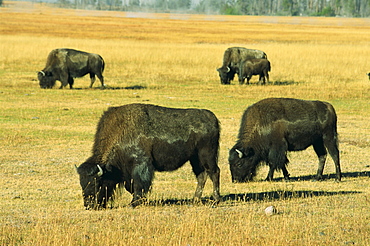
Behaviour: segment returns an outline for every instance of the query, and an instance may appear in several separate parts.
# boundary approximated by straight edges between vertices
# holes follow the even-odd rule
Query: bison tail
[[[103,58],[101,58],[102,64],[101,68],[101,72],[102,74],[105,68],[105,63]]]

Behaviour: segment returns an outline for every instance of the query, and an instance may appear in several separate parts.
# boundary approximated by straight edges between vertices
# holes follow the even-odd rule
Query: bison
[[[197,180],[197,185],[193,201],[200,201],[202,193],[208,174],[213,183],[213,197],[216,202],[220,201],[219,184],[220,170],[217,163],[218,156],[220,128],[218,119],[211,111],[203,109],[178,109],[162,107],[148,104],[130,104],[118,107],[110,107],[103,115],[98,124],[91,156],[77,168],[83,193],[84,205],[87,209],[93,209],[106,208],[107,202],[113,199],[113,195],[117,185],[122,186],[133,195],[131,206],[135,207],[145,201],[145,195],[150,189],[155,171],[172,171],[179,168],[189,160]]]
[[[239,72],[239,70],[240,62],[249,59],[255,59],[253,58],[262,59],[267,59],[267,55],[262,51],[258,50],[248,49],[241,47],[229,47],[224,53],[223,62],[222,67],[218,68],[217,70],[219,74],[221,82],[221,84],[230,84],[230,81],[234,79],[234,75]]]
[[[253,75],[259,75],[259,84],[265,84],[267,79],[267,83],[269,83],[269,72],[271,71],[271,67],[270,62],[266,59],[251,59],[249,60],[243,61],[240,63],[239,74],[239,84],[243,84],[245,79],[247,79],[246,84],[250,84],[249,83],[250,80]]]
[[[367,74],[369,78],[370,81],[370,72],[368,73]]]
[[[256,174],[256,170],[260,163],[265,162],[270,168],[267,178],[270,182],[273,178],[274,169],[282,169],[285,179],[289,179],[289,174],[286,168],[288,162],[287,151],[301,151],[312,145],[319,159],[319,164],[316,179],[321,180],[328,151],[334,161],[336,169],[336,180],[341,181],[341,174],[338,145],[337,122],[337,118],[336,113],[332,105],[326,102],[318,101],[313,101],[285,98],[266,98],[248,107],[245,111],[242,117],[238,138],[236,143],[229,152],[229,164],[233,182],[246,182],[251,180]]]
[[[61,83],[60,89],[64,87],[69,84],[71,90],[73,88],[74,78],[82,77],[89,73],[91,80],[90,88],[92,87],[95,81],[95,75],[98,77],[101,83],[102,87],[104,87],[104,78],[102,74],[104,70],[105,64],[103,59],[100,55],[81,51],[72,49],[55,49],[50,52],[47,59],[46,65],[44,69],[38,72],[38,76],[39,84],[41,88],[52,88],[55,84],[56,80],[59,80]]]

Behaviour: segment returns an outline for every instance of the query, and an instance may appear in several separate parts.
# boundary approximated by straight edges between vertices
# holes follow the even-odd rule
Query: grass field
[[[106,12],[57,9],[35,3],[5,2],[6,8],[0,8],[0,168],[0,245],[220,245],[370,245],[370,178],[370,81],[366,75],[370,70],[370,19],[245,16],[216,16]],[[156,173],[148,205],[132,209],[127,206],[132,197],[124,190],[113,205],[115,208],[102,211],[84,211],[79,180],[74,168],[89,157],[97,122],[106,108],[135,102],[156,104],[170,107],[205,108],[214,112],[222,124],[219,163],[221,170],[221,194],[224,200],[216,207],[205,205],[192,205],[191,200],[197,184],[189,164],[174,172]],[[265,97],[288,97],[323,100],[332,103],[337,111],[343,181],[339,183],[334,182],[334,163],[329,157],[324,172],[326,179],[320,182],[311,182],[311,175],[315,174],[318,161],[311,146],[305,151],[288,154],[291,162],[288,168],[293,181],[284,183],[281,172],[275,174],[276,182],[263,182],[267,172],[266,166],[260,169],[254,183],[232,184],[227,160],[228,150],[235,142],[241,116],[247,106]],[[75,89],[39,89],[36,72],[44,68],[47,55],[53,49],[62,47],[74,48],[102,55],[106,63],[105,77],[108,88],[102,91],[97,80],[93,89],[88,89],[90,82],[88,76],[75,80]],[[232,46],[241,46],[266,51],[272,66],[269,85],[257,87],[257,77],[251,78],[252,85],[239,86],[236,80],[230,85],[221,85],[216,69],[221,66],[224,49]],[[263,209],[272,204],[278,209],[278,215],[266,216]],[[211,196],[211,183],[208,179],[203,197]]]

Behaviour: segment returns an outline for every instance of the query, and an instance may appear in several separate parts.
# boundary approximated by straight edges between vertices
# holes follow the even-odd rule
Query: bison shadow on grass
[[[370,177],[370,171],[363,171],[361,172],[349,172],[343,173],[342,171],[342,177],[352,178],[359,177]],[[304,175],[306,176],[290,177],[288,182],[307,181],[314,180],[315,176],[316,175]],[[336,178],[336,174],[332,173],[333,174],[323,175],[323,180],[330,179],[334,179]],[[273,179],[273,181],[284,181],[284,177],[280,177],[278,178]]]
[[[278,80],[276,81],[272,81],[270,80],[267,84],[267,81],[265,85],[283,86],[292,85],[297,85],[305,83],[303,82],[290,80],[290,81],[285,80],[283,81]],[[253,81],[248,84],[249,85],[243,85],[246,86],[260,86],[258,82],[254,81]]]
[[[122,87],[118,87],[108,86],[106,85],[105,87],[101,87],[87,88],[75,88],[74,86],[73,90],[105,90],[143,90],[148,88],[145,86],[137,85]]]
[[[295,198],[306,198],[310,197],[331,196],[338,195],[355,194],[362,193],[358,191],[339,191],[335,192],[323,191],[267,191],[269,192],[250,193],[228,194],[222,196],[221,201],[223,202],[238,201],[242,201],[246,202],[251,201],[258,201],[275,200]],[[193,199],[158,199],[154,200],[151,200],[145,205],[150,206],[157,206],[180,205],[193,205]],[[360,172],[350,172],[342,173],[342,177],[354,178],[355,177],[370,177],[370,171],[364,171]],[[315,175],[305,175],[307,176],[290,177],[289,183],[290,182],[309,181],[313,179]],[[200,201],[206,205],[213,205],[214,201],[209,197],[205,197]],[[330,174],[328,175],[323,175],[323,179],[335,179],[335,174]],[[274,181],[280,181],[285,180],[282,178],[275,178]]]
[[[270,82],[265,84],[268,85],[282,86],[291,85],[297,85],[305,83],[303,82],[295,81],[291,80],[289,81],[283,80],[285,81],[276,80],[278,81],[268,81]],[[258,83],[253,83],[254,85],[258,85]]]
[[[334,192],[326,191],[273,191],[254,193],[248,193],[228,194],[221,197],[221,202],[233,202],[231,201],[242,202],[257,201],[276,200],[296,198],[307,198],[311,197],[332,196],[337,195],[356,194],[362,192],[356,191],[338,191]],[[149,206],[167,206],[180,205],[191,206],[194,204],[192,199],[158,199],[149,201],[144,205]],[[215,205],[214,201],[210,197],[206,197],[201,199],[202,204],[207,205]]]
[[[230,194],[222,197],[222,201],[246,201],[244,202],[252,201],[256,201],[277,200],[295,198],[306,198],[310,197],[329,196],[340,195],[351,194],[362,193],[357,191],[339,191],[335,192],[321,191],[286,191],[283,190],[279,191],[273,191],[256,193],[234,194]]]
[[[304,82],[299,82],[291,80],[292,81],[281,81],[277,80],[279,81],[270,81],[270,83],[268,84],[273,85],[296,85],[301,84]]]

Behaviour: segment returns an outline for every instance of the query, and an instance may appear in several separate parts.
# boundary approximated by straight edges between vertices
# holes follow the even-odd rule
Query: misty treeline
[[[58,0],[57,4],[62,7],[104,10],[133,11],[162,12],[175,13],[189,13],[212,14],[237,15],[259,15],[282,16],[331,16],[354,17],[370,17],[370,0]]]

